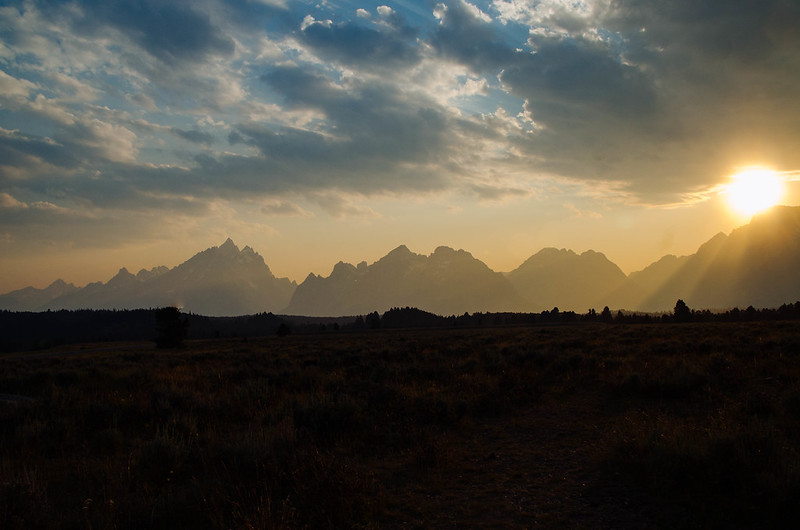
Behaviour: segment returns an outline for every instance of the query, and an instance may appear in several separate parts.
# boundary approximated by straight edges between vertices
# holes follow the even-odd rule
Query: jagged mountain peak
[[[385,257],[393,257],[413,255],[414,253],[410,251],[410,249],[404,244],[402,244],[390,251]]]
[[[697,254],[701,254],[705,252],[711,252],[715,251],[723,246],[727,240],[729,236],[722,232],[719,232],[710,239],[701,245],[696,253]]]
[[[600,258],[605,259],[606,257],[602,252],[598,252],[593,250],[594,249],[589,249],[580,254],[580,257],[583,258],[591,259]]]
[[[136,275],[137,279],[144,281],[157,277],[169,271],[168,267],[162,266],[157,266],[149,270],[142,268]]]
[[[354,265],[341,261],[339,261],[334,267],[331,274],[331,277],[349,276],[360,271]]]
[[[544,247],[536,254],[544,256],[550,255],[554,255],[565,256],[563,255],[575,256],[578,254],[570,249],[564,248],[548,247]]]
[[[229,267],[246,264],[259,268],[265,267],[269,270],[262,256],[253,250],[251,247],[247,246],[240,251],[231,238],[228,238],[221,246],[213,246],[196,254],[191,258],[178,266],[178,268],[195,267],[205,268],[214,266],[217,267]]]
[[[223,244],[218,247],[220,251],[228,251],[239,252],[238,248],[234,242],[230,237],[228,237]]]
[[[136,276],[130,273],[126,267],[121,267],[117,274],[108,281],[107,285],[117,285],[130,283],[132,280],[136,280]]]
[[[553,247],[545,247],[540,250],[531,256],[526,260],[515,270],[509,274],[515,274],[522,270],[535,268],[545,266],[550,266],[554,263],[558,263],[570,258],[577,258],[578,256],[574,251],[564,248],[560,249]]]
[[[426,257],[413,252],[405,245],[400,245],[378,260],[372,266],[378,266],[379,268],[389,266],[405,266],[407,263],[420,260],[424,261]]]
[[[462,257],[467,258],[474,259],[471,253],[465,250],[461,249],[456,250],[451,247],[447,246],[438,246],[431,255],[431,257],[441,258],[445,258]]]

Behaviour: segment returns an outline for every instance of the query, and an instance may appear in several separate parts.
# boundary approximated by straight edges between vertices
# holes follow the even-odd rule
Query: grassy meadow
[[[794,525],[800,513],[800,321],[735,323],[541,325],[474,329],[381,330],[242,339],[189,341],[179,349],[157,349],[150,343],[99,344],[0,356],[0,529],[279,528],[435,528],[439,527],[582,528],[780,528]]]

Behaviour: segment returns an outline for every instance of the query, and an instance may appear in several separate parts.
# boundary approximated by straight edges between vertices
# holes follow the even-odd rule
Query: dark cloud
[[[515,61],[516,51],[500,35],[498,31],[491,25],[475,17],[473,12],[468,9],[461,0],[448,4],[442,23],[436,30],[431,38],[431,44],[444,56],[458,61],[469,66],[476,72],[493,74],[506,65],[511,64]]]
[[[196,129],[188,130],[173,127],[169,131],[176,136],[190,142],[205,145],[212,145],[215,141],[214,136],[210,134]]]
[[[268,157],[301,164],[309,160],[325,164],[341,164],[355,171],[361,163],[384,171],[391,170],[390,164],[407,163],[418,164],[434,162],[446,157],[452,132],[460,125],[447,120],[434,102],[408,98],[394,85],[374,83],[357,84],[346,87],[338,87],[325,77],[293,67],[275,68],[262,78],[270,87],[283,97],[290,107],[315,109],[323,113],[328,121],[325,130],[329,135],[286,128],[280,132],[258,131],[241,127],[237,133],[248,135],[254,144]]]
[[[560,9],[540,20],[528,40],[529,51],[519,51],[516,44],[506,42],[502,28],[476,18],[474,10],[458,0],[449,3],[431,42],[439,53],[487,77],[499,73],[506,90],[523,99],[538,127],[534,134],[508,139],[538,169],[569,177],[613,179],[629,183],[629,188],[644,197],[717,181],[733,163],[731,153],[745,153],[756,160],[760,154],[770,163],[795,165],[800,162],[786,142],[797,135],[790,122],[800,116],[795,87],[800,76],[800,55],[791,51],[800,48],[800,33],[790,30],[800,22],[800,5],[785,1],[695,2],[688,0],[654,3],[641,0],[618,0],[605,9],[579,15]]]
[[[234,52],[235,46],[233,39],[223,33],[219,27],[212,23],[208,15],[194,9],[191,3],[167,0],[145,0],[133,2],[122,0],[85,0],[77,2],[81,10],[63,8],[62,2],[41,1],[45,15],[61,23],[69,19],[76,30],[90,34],[102,33],[107,26],[114,27],[153,56],[170,65],[176,65],[187,61],[198,62],[210,55],[229,56]]]
[[[475,184],[469,188],[480,198],[484,200],[494,201],[495,200],[502,200],[509,197],[518,197],[525,196],[530,192],[518,188],[493,186],[487,185]]]
[[[135,128],[111,113],[53,99],[41,100],[75,118],[59,120],[36,107],[36,77],[14,101],[19,115],[35,115],[44,125],[22,133],[0,133],[0,192],[58,202],[108,209],[202,213],[208,200],[341,192],[367,194],[426,191],[458,186],[488,200],[525,193],[503,182],[487,186],[482,178],[500,162],[519,176],[547,173],[579,179],[614,179],[642,197],[660,197],[720,178],[730,153],[751,149],[787,164],[799,162],[794,143],[800,111],[795,91],[800,74],[800,14],[796,2],[616,0],[609,9],[579,16],[566,8],[557,10],[530,33],[487,20],[461,0],[449,1],[440,21],[430,18],[413,30],[397,12],[385,10],[366,21],[300,24],[310,10],[319,19],[326,6],[290,2],[287,9],[240,0],[227,3],[154,0],[105,2],[84,0],[71,4],[38,2],[48,20],[87,37],[119,37],[112,49],[126,71],[136,71],[130,80],[117,72],[83,72],[80,80],[103,89],[110,100],[136,85],[141,114],[151,120]],[[447,77],[454,62],[490,88],[478,103],[486,102],[484,116],[465,118],[440,94],[433,94],[437,61]],[[233,28],[242,29],[235,38],[255,50],[260,39],[281,43],[281,59],[243,54],[242,65],[209,73],[212,58],[234,56]],[[232,153],[212,148],[216,137],[202,128],[183,129],[174,124],[197,123],[197,108],[224,125]],[[157,144],[171,135],[196,145],[182,145],[182,159],[163,161],[175,150]],[[527,131],[510,125],[523,102],[535,122]],[[291,204],[276,201],[263,212],[294,214]],[[23,38],[12,32],[2,34],[8,46]],[[406,79],[410,67],[422,65],[416,79]],[[43,215],[44,209],[29,207],[23,215]],[[11,171],[27,176],[11,182]],[[158,153],[153,162],[141,153]],[[301,50],[284,49],[299,41]],[[488,143],[490,150],[471,149]],[[500,105],[505,113],[491,114]]]
[[[80,161],[70,149],[49,139],[26,134],[16,131],[0,131],[0,166],[14,167],[21,170],[33,163],[45,163],[65,169],[72,169],[77,167]]]
[[[324,75],[314,72],[309,69],[292,66],[275,67],[261,76],[261,80],[267,84],[283,98],[285,104],[290,108],[304,107],[309,108],[319,108],[341,97],[345,97],[343,90],[336,88],[332,80]]]
[[[184,214],[182,210],[175,210],[170,220],[166,221],[159,215],[159,210],[120,210],[110,209],[87,212],[84,208],[70,208],[60,207],[48,202],[34,202],[18,208],[4,208],[0,196],[0,225],[12,229],[13,238],[3,244],[7,250],[22,252],[27,249],[34,249],[43,244],[49,248],[65,246],[71,249],[81,248],[116,247],[124,243],[162,237],[182,237],[175,233],[180,226],[176,218]]]
[[[733,2],[722,0],[711,0],[700,2],[688,0],[674,0],[657,5],[643,0],[618,0],[603,22],[612,28],[630,35],[641,34],[635,45],[646,48],[659,47],[667,57],[680,50],[691,51],[691,55],[684,57],[684,63],[696,60],[732,60],[744,63],[753,63],[767,59],[778,49],[788,50],[790,46],[796,46],[800,41],[796,28],[800,18],[800,4],[784,0],[740,0]]]
[[[301,41],[313,48],[321,57],[353,66],[369,69],[391,69],[404,68],[417,63],[420,59],[420,54],[413,41],[415,31],[407,27],[397,14],[393,13],[393,25],[380,27],[376,29],[363,27],[354,23],[346,23],[337,25],[329,24],[313,23],[300,32]]]
[[[248,31],[263,31],[266,24],[273,24],[288,32],[296,26],[297,19],[302,17],[302,10],[306,8],[302,4],[296,5],[292,2],[275,2],[271,4],[255,0],[224,0],[223,9],[232,22]]]
[[[635,117],[652,111],[656,95],[649,78],[637,68],[624,64],[612,48],[602,42],[592,42],[580,37],[541,37],[530,40],[535,49],[532,53],[518,51],[503,41],[496,28],[477,18],[460,1],[448,6],[443,22],[432,40],[441,54],[464,63],[483,74],[492,74],[501,70],[501,79],[513,93],[530,102],[538,121],[548,124],[563,117],[563,113],[574,115],[565,118],[581,117],[586,121],[601,117],[597,114],[607,113]]]
[[[507,90],[523,100],[539,128],[535,134],[508,138],[508,142],[515,145],[523,156],[519,163],[531,158],[536,169],[567,176],[586,178],[620,178],[618,162],[645,138],[650,142],[664,134],[660,120],[659,97],[651,77],[644,71],[624,62],[618,50],[609,43],[561,33],[530,38],[531,51],[520,51],[504,41],[497,28],[475,17],[473,13],[459,1],[448,5],[441,24],[432,41],[440,54],[463,63],[481,75],[492,76],[499,72],[499,78]],[[575,27],[585,28],[580,22],[574,22]]]
[[[520,55],[501,75],[502,81],[508,85],[514,93],[528,100],[535,108],[537,119],[547,123],[560,118],[590,120],[594,118],[603,118],[602,113],[630,120],[649,119],[655,107],[656,95],[651,79],[638,69],[624,64],[609,55],[605,47],[578,40],[555,39],[539,46],[534,54]]]
[[[130,36],[151,54],[167,63],[173,63],[186,60],[200,60],[209,55],[230,56],[233,52],[235,47],[232,39],[224,34],[210,22],[209,17],[184,6],[169,2],[162,4],[151,3],[142,5],[138,3],[122,2],[116,5],[110,5],[106,2],[101,2],[108,10],[108,20]]]

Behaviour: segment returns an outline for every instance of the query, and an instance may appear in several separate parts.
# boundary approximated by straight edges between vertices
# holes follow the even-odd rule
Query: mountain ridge
[[[445,246],[438,247],[428,256],[414,253],[404,245],[400,245],[369,266],[363,261],[357,266],[342,262],[337,263],[328,277],[310,275],[299,285],[284,313],[317,316],[364,314],[374,311],[384,312],[393,307],[412,306],[441,314],[460,314],[465,312],[508,309],[509,305],[521,310],[523,304],[502,274],[495,272],[464,250],[455,250]]]
[[[37,311],[67,309],[131,309],[175,305],[187,311],[212,316],[228,316],[277,311],[288,303],[297,284],[285,278],[275,278],[261,256],[248,246],[240,250],[229,237],[221,246],[214,246],[197,253],[186,261],[170,269],[163,266],[140,270],[135,276],[124,266],[106,282],[92,282],[81,288],[58,280],[44,289],[27,288],[0,295],[0,308],[21,311]]]
[[[531,255],[518,268],[506,273],[496,272],[467,251],[439,245],[429,256],[413,252],[405,245],[397,246],[372,264],[337,262],[327,277],[310,272],[301,284],[274,276],[263,257],[247,245],[240,250],[231,239],[199,252],[171,269],[161,266],[140,270],[135,276],[124,266],[107,282],[92,282],[81,288],[59,279],[42,289],[28,287],[0,295],[0,309],[16,311],[40,311],[49,309],[110,308],[121,309],[176,305],[190,311],[216,317],[267,312],[313,316],[334,316],[362,314],[408,306],[440,314],[511,311],[534,312],[554,308],[582,312],[599,307],[653,312],[670,311],[679,297],[695,308],[727,309],[736,306],[774,307],[800,299],[800,208],[783,206],[754,216],[750,222],[733,230],[729,235],[720,232],[698,247],[696,253],[684,256],[665,255],[641,270],[626,275],[602,253],[590,249],[580,254],[565,248],[546,247]]]

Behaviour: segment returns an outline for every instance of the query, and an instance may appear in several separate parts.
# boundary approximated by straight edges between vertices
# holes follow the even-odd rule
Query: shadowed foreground
[[[143,345],[78,348],[53,355],[0,356],[0,528],[207,528],[334,527],[416,528],[476,526],[602,528],[782,527],[796,520],[800,511],[793,503],[800,495],[800,327],[796,321],[741,324],[584,325],[321,334],[248,340],[193,341],[179,350],[159,350]]]

